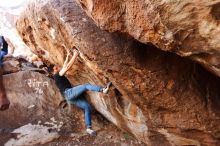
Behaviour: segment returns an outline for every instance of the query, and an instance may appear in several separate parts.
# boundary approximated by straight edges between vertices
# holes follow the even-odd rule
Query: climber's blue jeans
[[[6,54],[7,56],[7,52],[1,50],[0,53],[0,67],[2,67],[3,59]]]
[[[80,99],[80,95],[83,95],[81,94],[87,91],[90,91],[101,92],[101,91],[103,87],[91,84],[84,84],[82,85],[81,85],[71,88],[66,89],[64,92],[64,96],[66,100],[70,103],[75,105],[80,108],[84,110],[85,114],[85,119],[86,127],[89,128],[91,127],[91,106],[85,99],[81,98]]]

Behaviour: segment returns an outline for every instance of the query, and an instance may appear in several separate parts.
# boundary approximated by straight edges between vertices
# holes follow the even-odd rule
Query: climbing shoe
[[[102,91],[104,94],[107,94],[112,83],[113,82],[108,82],[106,86],[106,87],[103,88]]]
[[[90,128],[87,128],[86,131],[89,135],[96,136],[96,132]]]

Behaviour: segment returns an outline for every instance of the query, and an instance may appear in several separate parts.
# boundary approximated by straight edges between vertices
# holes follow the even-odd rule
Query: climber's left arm
[[[77,55],[78,57],[79,52],[76,50],[74,50],[74,52],[73,56],[70,61],[66,64],[64,64],[63,68],[60,70],[59,75],[62,76],[68,71],[76,59]]]

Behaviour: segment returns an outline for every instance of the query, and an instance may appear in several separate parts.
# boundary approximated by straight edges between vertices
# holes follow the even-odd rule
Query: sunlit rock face
[[[220,93],[219,88],[220,82],[219,78],[214,76],[195,63],[186,59],[181,58],[174,54],[162,52],[157,48],[151,45],[144,44],[130,37],[116,33],[110,33],[100,29],[75,1],[69,0],[56,0],[40,1],[32,2],[23,13],[17,23],[17,29],[24,42],[47,64],[55,64],[61,67],[64,62],[67,53],[71,51],[73,46],[76,46],[80,52],[78,59],[67,74],[73,85],[85,83],[93,83],[103,85],[110,80],[114,83],[111,91],[107,96],[100,93],[88,93],[88,98],[99,112],[120,128],[128,131],[147,144],[156,146],[163,145],[216,145],[219,143],[220,121],[220,102],[219,97]],[[172,45],[163,48],[166,42],[157,44],[162,49],[170,50]],[[157,40],[160,36],[156,34],[151,37]],[[110,9],[105,11],[115,12]]]
[[[122,32],[131,36],[144,44],[151,43],[163,50],[174,52],[181,56],[188,57],[200,63],[208,69],[219,76],[220,76],[220,39],[219,35],[220,31],[220,19],[219,15],[220,11],[220,0],[207,0],[203,1],[197,0],[186,0],[182,1],[168,0],[160,0],[156,1],[152,0],[129,0],[123,1],[113,0],[110,2],[107,0],[78,0],[78,2],[87,13],[96,23],[100,28],[113,32]]]

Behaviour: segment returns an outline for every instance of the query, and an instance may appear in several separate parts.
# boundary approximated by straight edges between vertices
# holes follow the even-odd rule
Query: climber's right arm
[[[70,54],[71,53],[67,52],[67,56],[65,61],[64,62],[63,66],[66,66],[68,63],[69,58]]]
[[[75,50],[73,56],[70,61],[66,64],[64,62],[64,65],[62,69],[60,70],[59,75],[62,76],[68,71],[76,59],[76,58],[78,55],[79,54],[78,51]]]

